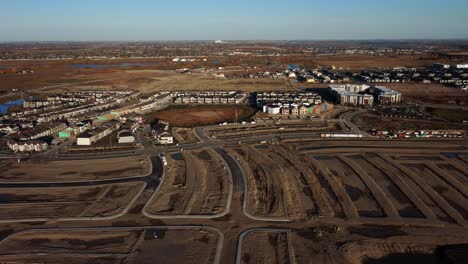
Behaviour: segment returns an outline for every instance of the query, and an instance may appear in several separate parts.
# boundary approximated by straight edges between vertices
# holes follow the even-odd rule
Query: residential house
[[[302,105],[299,109],[299,114],[302,115],[307,115],[308,113],[308,108],[304,105]]]

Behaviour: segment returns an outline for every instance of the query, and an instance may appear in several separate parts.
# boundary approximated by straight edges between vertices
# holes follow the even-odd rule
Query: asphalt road
[[[231,173],[233,181],[233,187],[235,192],[244,192],[244,185],[245,187],[244,177],[243,173],[237,162],[235,161],[233,157],[227,154],[224,149],[223,149],[219,146],[212,147],[225,161],[231,171]]]

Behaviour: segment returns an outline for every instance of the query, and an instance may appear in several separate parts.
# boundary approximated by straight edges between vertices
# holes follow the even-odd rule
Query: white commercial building
[[[400,92],[391,89],[383,86],[377,86],[373,87],[373,92],[376,97],[378,103],[381,104],[396,104],[401,102],[402,97]]]
[[[133,143],[135,142],[135,138],[131,132],[126,130],[124,130],[119,133],[118,134],[118,143],[121,144],[129,143]]]
[[[344,85],[330,85],[329,90],[330,94],[334,97],[336,101],[342,105],[359,106],[372,106],[374,101],[374,97],[369,94],[363,93],[371,87],[368,85],[358,85],[346,84]]]
[[[164,132],[158,135],[158,143],[164,145],[173,144],[174,142],[173,137],[170,133],[166,132]]]
[[[381,104],[396,104],[401,102],[402,97],[400,92],[391,89],[383,86],[356,85],[345,84],[347,85],[330,85],[329,90],[330,94],[334,97],[336,101],[342,105],[357,106],[372,106],[375,102]]]

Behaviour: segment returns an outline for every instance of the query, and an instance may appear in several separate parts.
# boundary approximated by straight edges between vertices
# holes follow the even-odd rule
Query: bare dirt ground
[[[227,172],[224,165],[217,154],[212,149],[200,149],[202,150],[186,151],[179,153],[174,153],[167,156],[168,165],[165,177],[160,190],[148,203],[145,209],[146,212],[153,215],[199,214],[208,215],[222,213],[226,207],[226,204],[229,191],[229,185]]]
[[[348,68],[351,70],[359,70],[367,68],[390,68],[402,66],[411,67],[419,67],[430,66],[434,63],[439,62],[439,59],[428,55],[422,56],[401,55],[389,56],[356,55],[332,55],[328,56],[318,56],[314,57],[313,62],[319,65],[326,66],[332,66]]]
[[[107,159],[80,160],[60,161],[30,161],[18,163],[16,162],[10,162],[1,167],[2,171],[0,178],[0,182],[63,182],[86,181],[90,181],[129,177],[146,175],[150,173],[150,161],[144,156],[117,158]]]
[[[285,217],[293,219],[303,219],[311,217],[318,213],[318,208],[317,203],[322,203],[321,198],[315,199],[316,196],[320,195],[316,185],[317,181],[312,170],[300,157],[289,151],[286,147],[280,146],[272,146],[260,145],[255,147],[241,146],[231,148],[229,152],[238,159],[245,174],[247,179],[248,190],[247,201],[247,210],[252,214],[258,216]]]
[[[67,61],[29,61],[1,62],[13,68],[0,72],[0,91],[9,91],[16,89],[31,91],[38,89],[45,89],[40,93],[59,93],[87,89],[136,89],[143,93],[152,93],[164,90],[232,90],[255,91],[287,90],[305,87],[311,88],[326,87],[326,84],[304,84],[285,79],[236,79],[216,78],[208,76],[183,74],[176,73],[175,69],[179,68],[201,66],[192,63],[184,64],[173,64],[169,58],[139,59],[92,61],[73,60]],[[227,70],[231,68],[240,68],[241,63],[247,63],[257,66],[259,71],[285,70],[288,64],[298,64],[306,67],[329,66],[333,65],[346,70],[359,70],[371,68],[390,68],[399,66],[418,67],[428,66],[438,62],[454,64],[457,60],[426,55],[371,56],[367,55],[334,55],[332,56],[295,56],[278,58],[274,57],[248,57],[240,59],[227,57],[215,59],[222,61]],[[446,104],[461,103],[468,104],[467,94],[454,88],[449,88],[436,84],[384,84],[402,92],[404,100],[414,102],[425,102]],[[89,68],[74,68],[70,65],[81,63],[87,64],[110,65],[114,66],[95,69]],[[118,67],[114,64],[127,63],[149,63],[153,65]],[[16,70],[33,70],[35,73],[20,75],[16,74]],[[19,93],[5,98],[1,97],[0,101],[19,98]],[[217,68],[208,63],[207,68]],[[273,61],[275,66],[270,66]]]
[[[179,144],[194,143],[195,143],[200,141],[196,135],[195,134],[194,130],[191,128],[181,128],[177,127],[172,129],[173,135]]]
[[[465,186],[468,175],[462,170],[466,168],[466,163],[457,151],[466,147],[466,143],[454,142],[447,144],[426,145],[422,142],[401,143],[396,149],[391,142],[367,145],[356,141],[345,143],[341,148],[327,147],[326,141],[323,146],[309,147],[309,143],[294,143],[287,145],[257,145],[249,146],[241,145],[230,148],[229,152],[239,160],[247,179],[248,190],[247,201],[247,210],[252,214],[258,216],[283,217],[291,219],[307,219],[318,215],[342,218],[359,218],[398,221],[402,220],[418,222],[425,221],[466,224],[468,216],[468,201],[465,196],[468,192]]]
[[[25,232],[9,237],[1,242],[0,263],[61,263],[65,260],[69,263],[201,263],[213,263],[218,238],[217,234],[210,231],[185,229],[173,230],[152,228],[116,229],[104,229],[65,230],[57,231]]]
[[[62,61],[27,61],[5,62],[4,64],[13,68],[0,74],[0,80],[3,89],[33,89],[68,84],[75,85],[75,89],[89,85],[95,85],[110,88],[136,88],[143,92],[151,92],[163,90],[190,90],[211,89],[256,91],[265,90],[279,90],[291,88],[291,84],[288,80],[280,79],[216,79],[208,76],[186,75],[178,74],[173,70],[177,68],[190,67],[196,66],[190,63],[186,64],[172,64],[168,58],[153,59],[138,59],[91,61],[78,60]],[[389,57],[385,56],[353,55],[336,55],[332,56],[295,56],[280,58],[245,58],[241,61],[230,58],[216,58],[228,66],[235,66],[244,63],[265,67],[267,62],[274,61],[276,65],[298,64],[307,67],[324,66],[349,67],[352,71],[372,67],[394,67],[398,66],[419,67],[431,65],[435,62],[444,62],[443,59],[426,56],[413,56],[405,55]],[[112,65],[121,63],[150,63],[151,65],[140,66],[90,68],[74,68],[69,66],[76,64],[83,64]],[[15,74],[16,70],[34,70],[33,74],[19,75]],[[50,92],[62,92],[70,88],[62,87],[55,89],[51,88]],[[208,68],[216,65],[204,65]],[[91,84],[85,83],[95,81]],[[268,66],[265,70],[269,70]]]
[[[346,145],[341,148],[329,149],[322,147],[309,148],[306,144],[301,144],[299,149],[319,166],[323,174],[329,175],[332,188],[336,194],[345,192],[344,201],[342,197],[338,199],[344,208],[354,208],[360,217],[415,218],[431,219],[442,222],[464,224],[467,218],[468,199],[464,196],[468,193],[465,186],[467,174],[460,171],[466,168],[466,163],[461,162],[456,150],[467,146],[464,142],[461,146],[455,143],[442,145],[434,144],[433,146],[423,147],[423,143],[410,143],[405,146],[402,142],[397,149],[389,147],[392,143],[388,142],[388,149],[381,149],[377,146],[363,150],[355,144],[355,148]]]
[[[76,217],[108,217],[116,215],[120,213],[128,206],[130,202],[139,192],[144,187],[144,183],[139,182],[108,185],[99,185],[91,187],[84,186],[80,187],[46,188],[4,188],[0,189],[0,220],[5,221],[38,218],[49,218],[56,219]]]
[[[217,124],[225,122],[233,122],[236,118],[236,109],[237,111],[237,117],[239,120],[253,115],[256,111],[255,109],[245,105],[241,105],[233,106],[229,105],[225,106],[219,105],[221,106],[214,106],[176,107],[150,114],[147,116],[148,120],[159,119],[170,123],[171,125],[179,127],[189,127],[206,125]]]
[[[320,156],[316,157],[324,167],[328,168],[331,174],[345,190],[348,195],[353,202],[359,215],[363,217],[383,217],[385,214],[381,206],[377,203],[376,199],[358,173],[349,164],[347,157],[341,156]]]
[[[438,84],[430,84],[408,83],[387,83],[383,85],[396,90],[402,93],[403,100],[407,102],[423,103],[421,102],[440,104],[457,104],[464,105],[468,104],[468,93],[464,91],[452,87],[448,87]]]
[[[140,91],[145,92],[149,92],[165,90],[236,90],[251,91],[274,90],[281,90],[289,87],[289,82],[284,79],[233,79],[217,78],[205,76],[190,75],[178,74],[174,72],[164,71],[156,71],[152,73],[154,77],[150,77],[142,81],[139,86]],[[125,74],[131,74],[134,72],[138,73],[138,71],[130,71]]]
[[[338,131],[341,129],[337,123],[325,123],[321,121],[317,121],[315,122],[307,122],[303,123],[299,122],[291,123],[284,122],[280,124],[262,125],[252,125],[224,126],[217,128],[211,128],[206,130],[208,135],[213,136],[218,140],[241,137],[257,136],[262,135],[272,135],[284,133],[314,133],[323,132]]]
[[[289,251],[287,233],[285,232],[281,233],[263,232],[252,232],[244,238],[242,246],[242,250],[241,263],[270,263],[285,264],[290,263]]]
[[[366,113],[355,116],[351,121],[358,126],[361,130],[366,131],[370,131],[371,129],[384,130],[423,130],[456,129],[463,129],[467,126],[460,123],[450,123],[441,121],[409,119],[410,118],[404,118],[382,117],[378,115],[370,113]]]
[[[338,251],[343,257],[346,262],[351,264],[372,263],[440,263],[438,259],[437,247],[453,243],[466,243],[466,239],[461,235],[457,234],[442,234],[440,230],[435,229],[431,234],[412,237],[408,237],[408,230],[393,227],[389,227],[387,232],[379,233],[376,232],[373,239],[371,235],[367,238],[358,238],[359,241],[349,242],[340,247]],[[376,229],[371,227],[366,231],[366,227],[357,232],[363,231],[368,232]],[[441,234],[440,238],[436,239],[437,234]]]
[[[466,238],[461,234],[450,234],[444,233],[444,229],[431,227],[425,228],[416,228],[400,226],[370,225],[365,225],[336,230],[333,225],[319,224],[318,225],[294,230],[288,233],[290,244],[290,250],[294,263],[336,263],[365,264],[400,263],[437,263],[437,246],[441,246],[453,243],[466,243]]]
[[[145,177],[146,187],[140,178],[107,185],[68,184],[45,188],[29,184],[19,187],[7,187],[13,184],[6,183],[0,190],[0,220],[12,220],[0,226],[0,263],[128,263],[213,263],[219,237],[210,227],[218,229],[224,236],[220,263],[235,263],[239,234],[252,229],[286,230],[290,232],[258,231],[244,237],[239,260],[245,263],[290,263],[371,264],[396,257],[400,263],[431,263],[439,246],[468,243],[467,219],[468,147],[466,140],[415,140],[393,141],[364,139],[356,140],[333,140],[302,139],[272,144],[226,144],[225,149],[236,158],[245,174],[247,186],[245,210],[254,217],[244,214],[242,174],[233,168],[233,198],[228,214],[210,219],[198,218],[194,214],[207,214],[223,210],[226,203],[226,173],[218,156],[210,148],[206,156],[205,149],[187,150],[181,153],[166,154],[170,167],[157,194],[158,177]],[[185,231],[160,229],[163,227],[198,226]],[[28,217],[42,217],[47,219],[23,222]],[[171,195],[175,195],[174,210],[170,209]],[[90,220],[84,217],[110,216],[105,218]],[[64,221],[63,217],[82,217],[78,219]],[[226,159],[231,167],[236,160]],[[169,219],[154,219],[163,215]],[[136,193],[144,187],[143,194]]]
[[[20,66],[17,68],[25,68],[35,70],[34,74],[18,75],[14,73],[0,74],[0,81],[4,84],[1,88],[5,91],[9,91],[12,89],[23,89],[28,86],[28,90],[41,89],[45,88],[50,93],[59,93],[72,90],[88,89],[91,87],[100,87],[104,89],[137,89],[143,93],[150,93],[158,91],[177,90],[242,90],[246,91],[267,90],[281,90],[290,87],[288,80],[284,79],[235,79],[217,78],[208,76],[194,75],[186,75],[177,73],[173,70],[162,69],[156,66],[150,67],[137,67],[133,69],[117,67],[113,67],[100,69],[75,69],[68,66],[74,63],[70,62],[67,64],[63,63],[45,62],[43,66],[35,63],[28,66]],[[91,64],[97,64],[100,62],[92,62]]]
[[[405,263],[425,263],[436,264],[438,256],[438,246],[466,243],[467,239],[460,233],[446,234],[443,228],[431,227],[423,227],[415,228],[402,226],[368,225],[336,229],[336,225],[320,223],[278,233],[265,231],[253,232],[245,236],[242,251],[241,263],[322,263],[326,264],[339,263],[362,264]]]

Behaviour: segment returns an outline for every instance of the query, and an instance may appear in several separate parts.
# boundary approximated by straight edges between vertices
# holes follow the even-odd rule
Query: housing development
[[[191,42],[0,43],[0,263],[328,263],[333,264],[410,263],[466,263],[468,251],[468,108],[467,41],[290,41],[252,42],[215,40]]]

